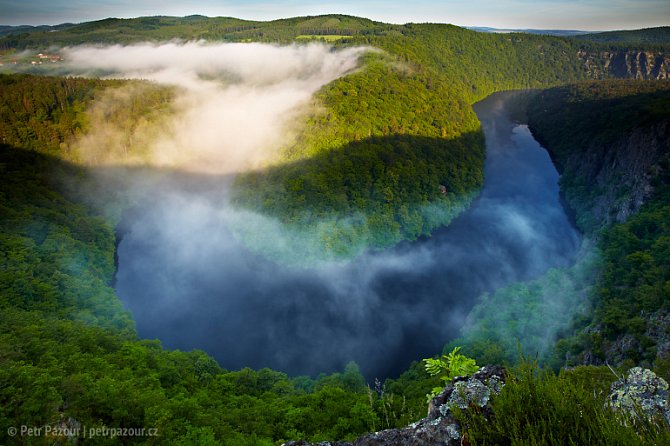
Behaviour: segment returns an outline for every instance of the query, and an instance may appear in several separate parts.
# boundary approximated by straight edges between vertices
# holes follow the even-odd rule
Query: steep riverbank
[[[579,228],[589,233],[613,223],[621,223],[639,211],[642,205],[652,197],[655,189],[653,183],[663,169],[662,161],[669,151],[670,122],[664,109],[670,87],[670,82],[640,82],[608,81],[603,83],[589,83],[547,90],[535,97],[529,108],[529,125],[537,139],[548,148],[562,176],[561,185],[568,204],[575,211]]]
[[[639,364],[666,367],[670,356],[668,289],[670,267],[667,248],[670,214],[670,84],[666,81],[648,82],[609,81],[601,83],[588,83],[547,90],[538,95],[529,107],[529,121],[534,133],[549,149],[562,173],[561,187],[571,208],[575,210],[578,226],[598,241],[597,246],[602,253],[602,271],[595,280],[587,301],[589,309],[558,344],[557,355],[569,364],[582,363]]]

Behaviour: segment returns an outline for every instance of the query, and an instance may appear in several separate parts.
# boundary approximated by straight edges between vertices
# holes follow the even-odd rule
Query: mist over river
[[[224,223],[226,178],[217,181],[210,176],[182,181],[175,178],[152,191],[142,204],[128,213],[121,225],[123,237],[119,245],[116,290],[133,315],[140,337],[160,339],[166,347],[185,350],[200,349],[212,355],[226,369],[271,367],[295,375],[337,371],[354,359],[368,379],[396,376],[413,361],[438,353],[446,342],[456,337],[478,296],[511,282],[537,277],[549,268],[571,264],[581,241],[579,235],[571,225],[559,201],[558,175],[546,151],[534,140],[527,127],[513,121],[512,105],[518,92],[497,93],[474,106],[485,132],[487,152],[484,188],[469,210],[432,236],[382,252],[368,253],[346,264],[324,265],[309,269],[279,265],[250,252],[230,234]]]

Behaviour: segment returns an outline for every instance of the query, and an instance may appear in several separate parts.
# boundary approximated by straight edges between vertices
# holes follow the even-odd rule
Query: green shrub
[[[471,410],[457,411],[456,416],[463,428],[464,435],[472,445],[616,445],[670,444],[670,432],[659,428],[651,423],[634,429],[604,404],[608,393],[609,384],[617,378],[602,368],[592,367],[581,367],[556,374],[548,370],[540,370],[535,362],[523,360],[520,365],[510,371],[506,384],[499,395],[491,400],[492,415],[489,420],[480,412]]]
[[[465,376],[476,372],[478,368],[474,359],[465,356],[459,353],[461,347],[456,347],[448,354],[436,359],[432,358],[424,359],[426,371],[432,376],[439,376],[444,385],[449,383],[458,376]],[[429,400],[438,395],[443,389],[442,385],[433,388],[430,394],[426,395]]]

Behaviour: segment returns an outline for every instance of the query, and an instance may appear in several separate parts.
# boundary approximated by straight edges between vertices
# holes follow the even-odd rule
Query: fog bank
[[[250,43],[209,44],[202,42],[176,43],[70,47],[62,50],[65,73],[79,75],[148,80],[177,88],[176,98],[161,122],[151,129],[152,138],[144,138],[142,145],[130,159],[136,164],[145,163],[160,167],[172,167],[184,170],[213,173],[231,173],[258,167],[273,157],[299,127],[300,118],[309,108],[308,103],[313,94],[324,85],[356,69],[359,56],[367,49],[349,48],[336,51],[325,45],[317,44],[284,46]],[[114,134],[129,132],[125,127],[111,124],[104,113],[101,118],[91,123],[89,135],[77,146],[83,160],[99,164],[104,157],[97,148],[114,139]],[[94,107],[111,108],[104,101],[119,102],[118,93],[115,97],[99,96]],[[117,156],[108,163],[119,163]]]
[[[170,43],[123,46],[67,48],[63,53],[68,74],[147,79],[174,89],[169,101],[136,122],[127,123],[114,117],[135,106],[137,95],[154,94],[137,83],[98,94],[90,110],[90,131],[76,142],[81,159],[88,165],[120,164],[149,165],[143,171],[110,169],[91,190],[105,190],[121,183],[143,191],[136,206],[128,209],[119,229],[123,236],[118,249],[117,292],[135,318],[140,337],[160,339],[166,347],[188,350],[198,348],[212,354],[226,369],[271,367],[294,374],[314,374],[342,369],[349,360],[356,360],[367,378],[395,376],[413,361],[439,352],[444,343],[458,336],[477,297],[509,283],[538,277],[551,267],[570,265],[581,242],[558,201],[558,175],[548,156],[525,127],[512,121],[508,101],[514,94],[495,95],[475,106],[486,136],[487,154],[483,192],[470,209],[431,237],[381,252],[367,253],[347,263],[322,262],[299,268],[275,263],[251,251],[235,237],[229,226],[244,226],[246,243],[252,238],[292,247],[294,236],[276,219],[231,207],[227,199],[233,174],[269,163],[300,128],[300,122],[314,93],[325,84],[356,69],[358,57],[366,50],[359,48],[334,51],[323,45],[281,47],[253,44]],[[574,310],[568,301],[552,294],[549,308],[569,318]],[[545,331],[537,348],[545,348],[557,333],[555,328]],[[149,182],[146,170],[159,171]]]
[[[314,374],[342,369],[349,360],[357,361],[368,378],[393,376],[406,368],[410,362],[439,352],[444,343],[457,336],[478,296],[511,282],[540,276],[550,267],[570,265],[581,241],[569,222],[558,199],[558,176],[547,153],[536,142],[526,127],[512,122],[505,104],[506,95],[497,95],[476,106],[487,138],[486,180],[482,194],[469,210],[429,238],[378,253],[368,253],[346,264],[323,263],[306,269],[274,263],[247,250],[226,228],[228,219],[245,219],[254,226],[254,214],[240,216],[226,204],[217,178],[196,176],[167,179],[124,222],[125,236],[119,247],[118,293],[135,315],[140,336],[161,339],[166,346],[180,349],[200,348],[212,354],[225,368],[270,367],[294,374]],[[552,307],[569,314],[567,303],[556,299]],[[281,232],[261,236],[282,238]]]

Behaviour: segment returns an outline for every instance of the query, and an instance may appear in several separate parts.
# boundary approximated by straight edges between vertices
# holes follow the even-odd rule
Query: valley
[[[343,14],[264,21],[197,16],[114,19],[5,33],[0,38],[3,60],[24,57],[27,62],[0,66],[0,225],[0,335],[0,442],[15,441],[4,434],[17,423],[33,426],[144,427],[160,430],[161,440],[170,444],[280,444],[289,440],[351,440],[364,433],[405,425],[425,416],[426,393],[440,382],[426,373],[422,359],[459,346],[479,364],[505,364],[512,377],[523,377],[525,358],[537,358],[538,394],[569,388],[564,400],[544,399],[550,406],[545,413],[531,403],[520,416],[548,415],[537,422],[559,439],[568,434],[552,419],[577,400],[587,410],[600,411],[613,376],[639,364],[669,379],[668,340],[667,190],[670,50],[666,29],[561,37],[519,33],[487,34],[443,24],[386,24]],[[630,444],[663,442],[664,430],[639,432],[595,411],[579,435]],[[512,413],[504,402],[525,390],[513,379],[497,410]],[[39,53],[59,56],[57,63],[30,63]],[[473,439],[487,430],[463,417]],[[492,435],[504,443],[513,435],[507,426]],[[133,438],[132,444],[155,444],[151,438]]]

